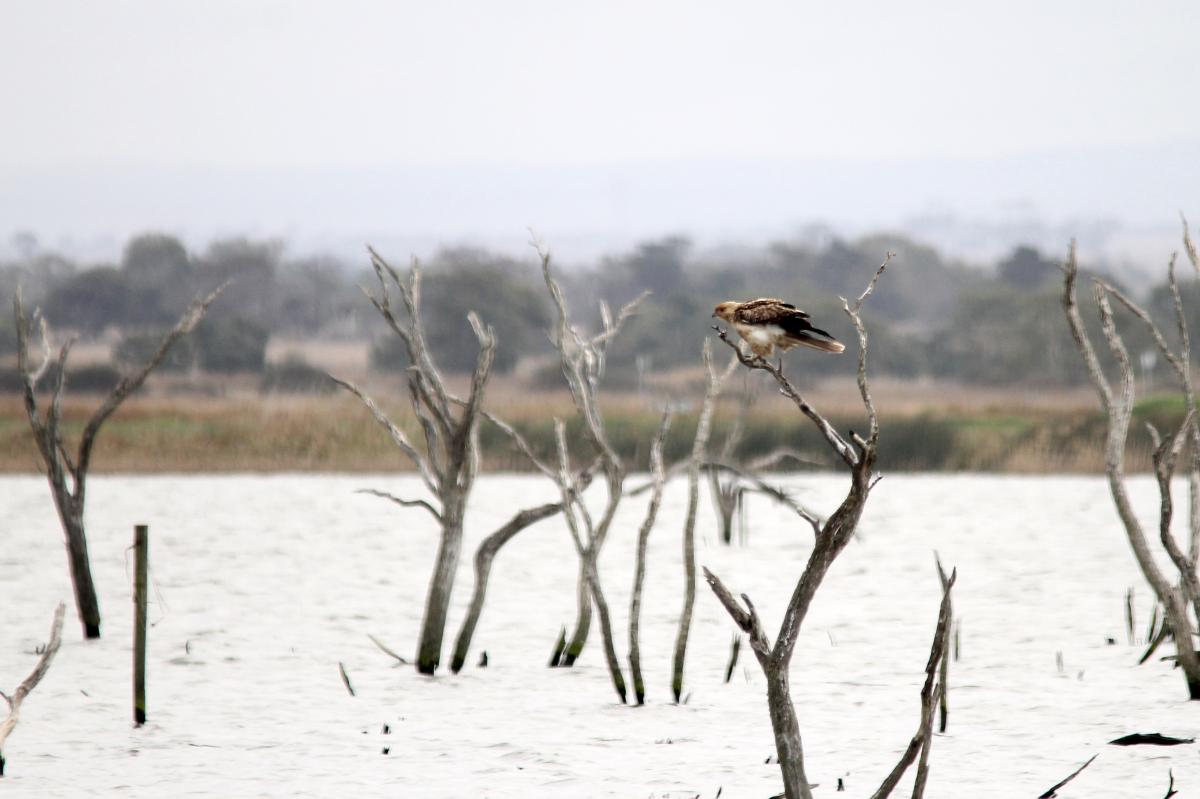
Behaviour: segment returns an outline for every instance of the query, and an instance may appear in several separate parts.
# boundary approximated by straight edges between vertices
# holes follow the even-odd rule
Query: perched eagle
[[[768,358],[777,346],[783,352],[800,345],[833,354],[841,353],[846,348],[827,332],[813,326],[809,320],[809,314],[796,308],[791,304],[775,298],[760,298],[745,302],[727,301],[716,305],[713,316],[729,322],[741,337],[747,341],[755,355],[762,358]]]

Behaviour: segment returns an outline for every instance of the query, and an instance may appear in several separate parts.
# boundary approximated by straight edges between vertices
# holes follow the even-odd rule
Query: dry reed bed
[[[354,398],[346,396],[261,396],[236,383],[225,386],[227,396],[166,396],[162,391],[131,399],[110,421],[97,444],[95,469],[110,473],[183,472],[328,472],[405,471],[411,467]],[[893,470],[956,470],[1039,473],[1101,472],[1102,417],[1072,392],[981,391],[930,384],[893,384],[879,390],[892,401],[881,403],[892,459],[882,467]],[[573,405],[564,391],[538,392],[502,380],[489,394],[488,407],[522,429],[536,447],[550,453],[553,417],[573,418]],[[658,417],[656,398],[632,392],[615,395],[603,404],[616,447],[639,468],[644,468]],[[821,453],[783,403],[764,396],[748,420],[744,454],[762,453],[784,443]],[[0,473],[30,473],[38,471],[36,455],[19,398],[0,397]],[[497,431],[485,427],[481,435],[487,469],[524,470],[525,464]],[[368,388],[399,424],[412,426],[397,379],[377,376]],[[665,446],[668,462],[684,456],[694,431],[695,409],[685,406]],[[852,385],[830,380],[813,390],[823,408],[848,407]],[[68,435],[77,435],[95,398],[68,397],[63,407]],[[1137,470],[1149,468],[1148,448],[1137,440],[1130,446],[1130,466]],[[830,419],[841,428],[856,428],[863,421],[833,411]],[[691,397],[687,379],[676,377],[671,396]],[[734,409],[718,410],[717,436]],[[1153,412],[1170,417],[1175,410],[1156,408]]]

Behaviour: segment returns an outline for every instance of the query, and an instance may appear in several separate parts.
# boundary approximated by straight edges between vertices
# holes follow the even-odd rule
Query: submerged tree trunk
[[[645,687],[641,669],[640,650],[640,620],[642,593],[646,568],[646,552],[649,535],[654,525],[662,500],[666,479],[663,457],[664,441],[670,426],[671,416],[669,411],[664,413],[658,432],[651,445],[650,462],[653,490],[645,519],[639,530],[635,560],[635,573],[631,601],[629,628],[630,647],[629,660],[637,705],[644,705]]]
[[[803,751],[797,716],[790,695],[788,669],[784,667],[773,670],[767,674],[768,706],[775,737],[777,756],[783,779],[785,796],[789,799],[812,799],[812,794],[803,767]]]
[[[1167,626],[1175,639],[1178,659],[1191,700],[1200,700],[1200,662],[1193,640],[1194,627],[1189,617],[1189,600],[1194,609],[1200,606],[1200,586],[1197,582],[1195,558],[1185,554],[1175,540],[1171,528],[1173,517],[1171,482],[1182,447],[1190,439],[1195,447],[1200,442],[1194,405],[1187,327],[1172,259],[1168,273],[1182,351],[1177,354],[1168,345],[1148,313],[1114,287],[1097,278],[1093,282],[1093,295],[1100,318],[1102,335],[1117,366],[1115,380],[1106,375],[1078,309],[1075,288],[1078,271],[1074,241],[1065,264],[1062,303],[1072,335],[1106,415],[1105,470],[1112,499],[1138,565],[1162,605]],[[1179,429],[1164,438],[1152,425],[1148,425],[1154,445],[1153,459],[1160,497],[1159,540],[1179,574],[1178,587],[1161,570],[1127,492],[1124,457],[1135,400],[1135,377],[1130,354],[1116,325],[1110,298],[1116,299],[1147,326],[1159,351],[1175,372],[1188,411]],[[1192,454],[1189,478],[1194,485],[1200,465],[1196,452]],[[1197,271],[1200,267],[1185,226],[1184,240]],[[1188,551],[1195,547],[1196,533],[1193,527]]]
[[[737,476],[721,481],[719,469],[709,467],[707,474],[711,496],[719,527],[718,531],[719,539],[722,543],[729,545],[733,544],[735,515],[740,504],[740,495]]]
[[[158,367],[176,342],[192,331],[226,286],[222,285],[213,292],[192,302],[172,329],[162,338],[157,349],[138,371],[122,376],[87,421],[73,453],[66,445],[60,425],[67,361],[74,339],[69,340],[52,356],[47,323],[36,311],[32,320],[26,319],[19,287],[14,297],[13,313],[16,326],[17,364],[22,383],[24,406],[65,537],[76,604],[85,638],[100,638],[101,620],[98,599],[90,568],[84,523],[86,484],[96,439],[104,423],[128,397],[139,389],[152,371]],[[49,404],[39,400],[38,383],[51,367],[57,372]],[[35,368],[30,361],[29,337],[37,327],[44,352],[40,366]]]
[[[72,516],[61,518],[66,534],[66,539],[70,569],[78,614],[82,625],[85,638],[94,639],[101,637],[101,617],[97,593],[91,571],[86,537],[81,518]]]
[[[367,294],[372,304],[404,345],[408,356],[407,384],[409,403],[424,438],[424,448],[416,447],[403,429],[394,424],[371,398],[354,384],[331,376],[334,381],[358,397],[402,452],[411,460],[432,500],[396,497],[374,489],[367,492],[390,499],[402,507],[418,507],[431,514],[442,532],[429,586],[418,646],[416,668],[420,673],[432,675],[439,665],[449,603],[461,551],[465,508],[479,467],[478,432],[484,394],[494,361],[496,340],[493,329],[484,325],[473,311],[466,318],[480,345],[466,398],[458,398],[448,390],[426,342],[421,313],[421,271],[415,259],[405,279],[370,247],[372,266],[379,285],[378,295]],[[392,288],[397,291],[404,310],[399,314],[392,302]]]
[[[581,654],[589,634],[592,616],[592,594],[587,575],[588,566],[587,559],[589,555],[580,560],[577,584],[577,612],[576,623],[562,660],[561,665],[571,667]]]
[[[588,562],[588,581],[593,601],[600,621],[605,659],[611,675],[615,689],[619,696],[622,703],[627,703],[627,691],[622,670],[615,649],[612,625],[607,603],[602,591],[602,587],[596,565],[596,560],[593,556]]]
[[[711,342],[705,338],[703,349],[703,360],[708,376],[708,385],[698,419],[688,471],[688,501],[683,536],[683,558],[685,582],[684,602],[679,621],[673,658],[672,691],[676,704],[681,701],[683,685],[683,674],[695,598],[696,573],[695,552],[695,528],[699,497],[699,481],[701,465],[704,460],[710,434],[716,399],[724,382],[738,365],[737,357],[733,356],[722,374],[715,370],[712,360]]]
[[[434,674],[440,663],[442,644],[454,579],[461,550],[463,530],[461,508],[444,506],[444,524],[433,572],[431,576],[417,655],[417,670],[421,673],[430,675]]]

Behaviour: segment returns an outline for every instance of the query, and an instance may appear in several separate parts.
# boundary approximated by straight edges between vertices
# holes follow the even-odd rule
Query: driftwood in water
[[[350,679],[343,663],[339,661],[338,666],[340,676],[344,686],[351,697],[356,696],[356,692],[352,686]]]
[[[11,695],[0,693],[0,697],[6,702],[8,709],[7,717],[0,724],[0,778],[4,775],[6,762],[4,748],[7,739],[19,721],[21,704],[46,674],[61,644],[61,634],[66,605],[59,603],[53,617],[50,638],[42,651],[38,661],[31,673],[25,678]]]
[[[369,639],[383,652],[397,661],[396,665],[407,665],[411,662],[395,652],[374,635],[367,634]]]
[[[1195,738],[1179,738],[1156,733],[1136,733],[1123,736],[1109,742],[1110,745],[1124,746],[1141,745],[1172,746],[1190,744],[1195,742]]]
[[[1039,795],[1038,799],[1053,799],[1058,796],[1057,790],[1070,782],[1074,779],[1096,759],[1098,753],[1090,758],[1077,769],[1065,778],[1048,789],[1043,794]]]
[[[735,633],[732,640],[730,655],[725,672],[724,682],[729,684],[740,654],[741,640],[741,636]]]
[[[176,342],[195,328],[211,304],[225,288],[226,283],[207,296],[196,300],[186,309],[174,327],[164,336],[155,352],[138,370],[122,377],[86,422],[74,453],[67,448],[61,427],[67,360],[75,339],[68,339],[54,356],[50,347],[48,325],[38,311],[27,320],[19,289],[14,298],[18,369],[22,382],[24,405],[65,536],[76,605],[85,638],[100,638],[101,615],[91,569],[83,518],[84,514],[87,479],[96,439],[103,425],[127,398],[141,387],[151,372],[160,365]],[[31,364],[29,339],[36,327],[40,335],[44,357],[37,368]],[[48,405],[38,398],[37,389],[38,382],[51,370],[54,380]]]

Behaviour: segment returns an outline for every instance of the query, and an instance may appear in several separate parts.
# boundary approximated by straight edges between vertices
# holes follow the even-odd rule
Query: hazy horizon
[[[149,229],[173,232],[193,244],[228,235],[280,237],[302,250],[352,255],[368,241],[421,255],[440,245],[468,243],[519,253],[531,225],[569,262],[619,250],[638,240],[679,233],[705,244],[756,245],[822,223],[846,235],[884,229],[908,234],[967,260],[989,259],[1021,242],[1061,250],[1070,238],[1113,263],[1160,263],[1178,243],[1178,212],[1200,217],[1200,105],[1191,102],[1191,43],[1200,8],[1182,0],[1138,8],[1119,2],[961,4],[931,0],[906,4],[694,3],[677,0],[578,7],[535,0],[497,4],[262,2],[18,2],[7,4],[0,39],[0,101],[0,240],[27,229],[46,245],[79,257],[112,259],[126,236]]]

